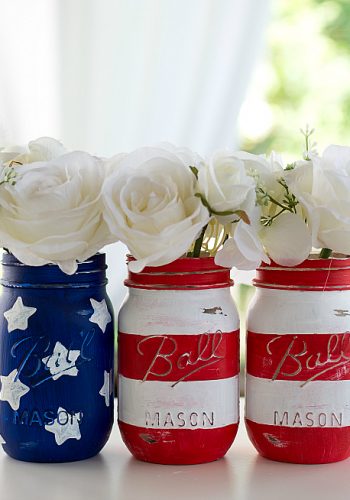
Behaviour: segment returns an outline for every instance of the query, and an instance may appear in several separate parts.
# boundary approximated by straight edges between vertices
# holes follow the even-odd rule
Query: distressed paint
[[[129,294],[120,312],[118,321],[119,332],[118,420],[123,439],[132,454],[139,459],[152,462],[186,464],[208,462],[222,457],[230,447],[237,431],[239,415],[239,325],[237,312],[230,293],[229,272],[224,285],[214,284],[203,289],[194,285],[187,289],[172,289],[172,275],[168,265],[169,281],[166,289],[157,289],[156,276],[161,276],[163,287],[165,279],[161,268],[146,268],[144,278],[140,272],[140,283],[144,284],[148,280],[153,283],[153,289],[139,287],[137,274],[128,279]],[[176,270],[183,260],[188,267],[190,259],[181,259],[173,264]],[[211,260],[209,264],[222,276],[220,269]],[[176,271],[175,283],[179,282]],[[193,279],[198,280],[198,271]],[[181,277],[181,287],[185,286]]]
[[[313,260],[300,266],[308,269],[282,268],[273,264],[269,275],[269,266],[264,266],[263,272],[258,271],[257,290],[248,316],[246,397],[246,426],[251,440],[259,452],[265,457],[280,461],[302,463],[324,463],[342,460],[350,456],[350,325],[348,315],[350,300],[350,259]],[[322,287],[325,266],[329,268],[327,283]],[[303,285],[303,275],[307,279]]]

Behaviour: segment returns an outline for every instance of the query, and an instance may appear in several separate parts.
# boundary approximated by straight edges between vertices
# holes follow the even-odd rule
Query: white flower
[[[311,250],[311,233],[304,220],[303,212],[288,205],[287,197],[288,193],[283,180],[284,172],[281,159],[274,153],[268,158],[239,151],[237,155],[244,162],[246,171],[255,179],[257,195],[257,204],[254,209],[248,212],[250,224],[246,224],[242,219],[238,224],[233,224],[231,230],[232,237],[227,240],[215,259],[217,264],[229,267],[235,267],[242,270],[252,270],[259,266],[261,262],[270,263],[270,258],[278,264],[286,266],[294,266],[304,261],[308,256]]]
[[[283,172],[280,160],[274,156],[268,157],[240,151],[231,155],[231,166],[226,162],[227,167],[233,169],[233,164],[236,168],[235,182],[239,179],[249,179],[250,185],[246,183],[249,188],[246,192],[247,195],[240,208],[244,209],[248,216],[249,222],[242,220],[231,225],[231,236],[225,243],[223,247],[217,254],[215,258],[216,263],[225,267],[235,267],[241,270],[252,270],[257,268],[262,262],[269,263],[270,261],[262,242],[260,233],[262,228],[260,221],[261,217],[269,212],[271,205],[260,192],[259,189],[279,197],[283,189],[277,181]],[[226,192],[232,186],[225,184],[225,174],[223,168],[223,174],[221,182]]]
[[[101,197],[101,189],[104,178],[104,166],[101,161],[84,152],[72,152],[50,161],[42,161],[16,167],[17,176],[15,185],[3,184],[0,188],[0,244],[10,250],[19,260],[28,265],[38,266],[50,263],[58,264],[65,273],[72,274],[77,268],[77,261],[84,261],[95,253],[111,240],[108,229],[103,219]]]
[[[241,270],[255,270],[262,262],[270,263],[270,258],[279,265],[286,266],[294,266],[299,264],[305,260],[310,254],[312,247],[310,230],[301,217],[297,214],[286,212],[275,219],[272,225],[267,227],[258,226],[256,223],[248,225],[241,220],[235,227],[232,237],[227,240],[222,248],[218,253],[215,259],[216,264],[226,267],[235,267]]]
[[[329,248],[335,252],[350,254],[350,148],[342,146],[330,146],[325,151],[322,157],[312,156],[310,161],[299,163],[294,170],[290,171],[286,177],[287,182],[292,192],[296,195],[304,209],[312,232],[312,243],[315,248]]]
[[[21,154],[25,153],[25,148],[24,148],[20,146],[12,145],[14,146],[11,146],[0,148],[0,165],[3,163],[7,163],[13,160],[13,159]]]
[[[146,147],[138,149],[128,155],[110,159],[111,174],[105,181],[103,188],[103,199],[105,207],[105,217],[112,235],[127,245],[131,253],[137,260],[129,263],[129,268],[134,272],[139,272],[146,266],[159,266],[172,262],[188,251],[191,245],[209,220],[208,211],[195,194],[198,190],[196,178],[189,167],[194,166],[199,168],[197,157],[184,150],[177,151],[173,146],[163,145],[159,147]]]
[[[263,228],[260,232],[260,238],[265,250],[271,259],[278,264],[284,266],[295,266],[307,259],[312,249],[311,236],[310,230],[300,215],[289,212],[285,212],[275,219],[271,226]]]
[[[199,169],[198,176],[200,191],[220,223],[227,224],[238,217],[233,213],[238,210],[243,210],[247,212],[253,208],[255,203],[255,184],[253,178],[247,175],[244,161],[237,157],[235,153],[224,151],[216,151],[212,156],[206,165]]]
[[[158,147],[174,154],[179,158],[180,158],[183,163],[188,166],[196,167],[197,169],[201,169],[204,164],[204,159],[197,153],[193,151],[186,147],[180,147],[168,142],[164,141],[156,145]]]
[[[240,270],[253,270],[260,266],[262,260],[264,263],[271,263],[265,252],[258,233],[258,223],[254,223],[251,218],[251,223],[247,224],[242,220],[233,226],[233,235],[225,243],[223,247],[217,254],[215,258],[215,264],[225,267],[234,267]]]
[[[13,161],[24,164],[40,161],[48,161],[58,157],[67,152],[63,145],[58,141],[49,137],[42,137],[28,143],[28,149],[20,146],[12,146],[0,149],[0,162],[6,163]]]

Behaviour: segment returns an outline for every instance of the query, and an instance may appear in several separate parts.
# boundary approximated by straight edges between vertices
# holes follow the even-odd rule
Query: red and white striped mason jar
[[[147,267],[139,274],[130,273],[125,283],[129,288],[129,294],[119,313],[118,356],[119,369],[118,380],[118,417],[120,430],[125,444],[136,458],[150,462],[166,464],[193,464],[213,461],[225,455],[234,440],[238,428],[239,410],[239,318],[230,291],[230,270],[215,265],[213,258],[183,258],[163,267]]]
[[[259,267],[254,284],[258,288],[248,316],[246,400],[246,426],[251,440],[261,455],[274,460],[298,463],[323,463],[339,461],[350,456],[350,258],[314,259],[310,258],[295,268],[282,267],[275,264]]]

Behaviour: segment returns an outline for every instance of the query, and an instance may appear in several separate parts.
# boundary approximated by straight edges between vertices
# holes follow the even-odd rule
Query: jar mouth
[[[339,254],[328,259],[321,259],[316,255],[312,255],[302,263],[294,267],[289,267],[277,264],[274,261],[269,264],[263,264],[257,269],[257,273],[253,283],[256,287],[265,288],[324,291],[341,290],[350,290],[350,257],[344,255]]]
[[[124,282],[125,286],[134,288],[157,289],[178,289],[182,290],[189,289],[198,289],[221,288],[233,286],[233,281],[230,277],[230,269],[219,266],[214,262],[214,257],[200,257],[196,258],[188,257],[182,257],[168,264],[156,267],[148,266],[143,269],[140,273],[134,273],[129,270],[128,277]],[[127,263],[135,260],[133,256],[127,254]]]
[[[46,264],[42,266],[29,266],[19,261],[15,256],[10,253],[4,253],[1,258],[2,270],[2,274],[0,282],[3,286],[10,287],[35,287],[40,288],[63,287],[86,287],[94,285],[104,285],[107,283],[106,274],[107,267],[104,253],[98,253],[83,262],[79,262],[77,271],[72,275],[67,275],[55,264]]]

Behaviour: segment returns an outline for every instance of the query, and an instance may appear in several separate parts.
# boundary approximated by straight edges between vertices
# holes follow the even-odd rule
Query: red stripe
[[[258,452],[265,457],[277,461],[307,464],[329,463],[344,460],[350,456],[350,427],[336,428],[293,428],[259,424],[246,419],[246,426],[249,437]]]
[[[328,334],[263,334],[248,332],[247,339],[247,373],[257,377],[278,380],[298,380],[302,381],[313,380],[350,380],[350,333]]]
[[[119,332],[118,339],[119,363],[119,373],[126,377],[141,380],[176,381],[184,380],[186,381],[222,379],[234,376],[239,372],[239,330],[228,333],[223,333],[219,331],[215,333],[206,333],[198,335],[173,335],[169,334],[144,336]]]
[[[119,421],[119,426],[123,440],[130,451],[137,459],[149,462],[164,464],[178,464],[182,465],[203,463],[213,461],[223,457],[231,446],[237,433],[238,424],[229,425],[221,428],[188,430],[179,429],[173,430],[157,429],[153,429],[138,427]]]
[[[126,286],[138,288],[161,289],[187,289],[192,288],[201,289],[220,288],[233,286],[233,282],[230,278],[230,269],[216,265],[213,257],[202,258],[191,258],[185,257],[166,265],[157,267],[146,267],[139,273],[134,273],[129,270],[128,277],[124,282]],[[128,262],[135,260],[132,256],[128,256]]]
[[[215,260],[214,257],[204,257],[196,258],[184,257],[176,260],[168,264],[156,267],[150,266],[145,267],[140,273],[137,273],[137,275],[153,273],[157,274],[162,273],[168,273],[172,274],[177,273],[194,273],[210,271],[215,270],[224,270],[229,271],[229,269],[215,264]],[[127,255],[127,262],[135,261],[136,259],[130,255]]]
[[[230,271],[222,269],[223,270],[194,274],[195,273],[185,274],[173,274],[169,275],[165,274],[151,274],[147,275],[142,273],[138,274],[129,272],[129,278],[124,281],[125,286],[136,288],[165,289],[179,288],[183,289],[194,288],[198,289],[219,288],[229,287],[233,285],[233,281],[230,278]]]
[[[271,288],[286,288],[291,287],[302,290],[308,289],[321,290],[336,290],[334,289],[345,290],[350,289],[350,259],[335,259],[310,259],[293,268],[280,266],[274,263],[267,265],[263,265],[257,269],[256,277],[253,282],[257,287],[261,286]]]

